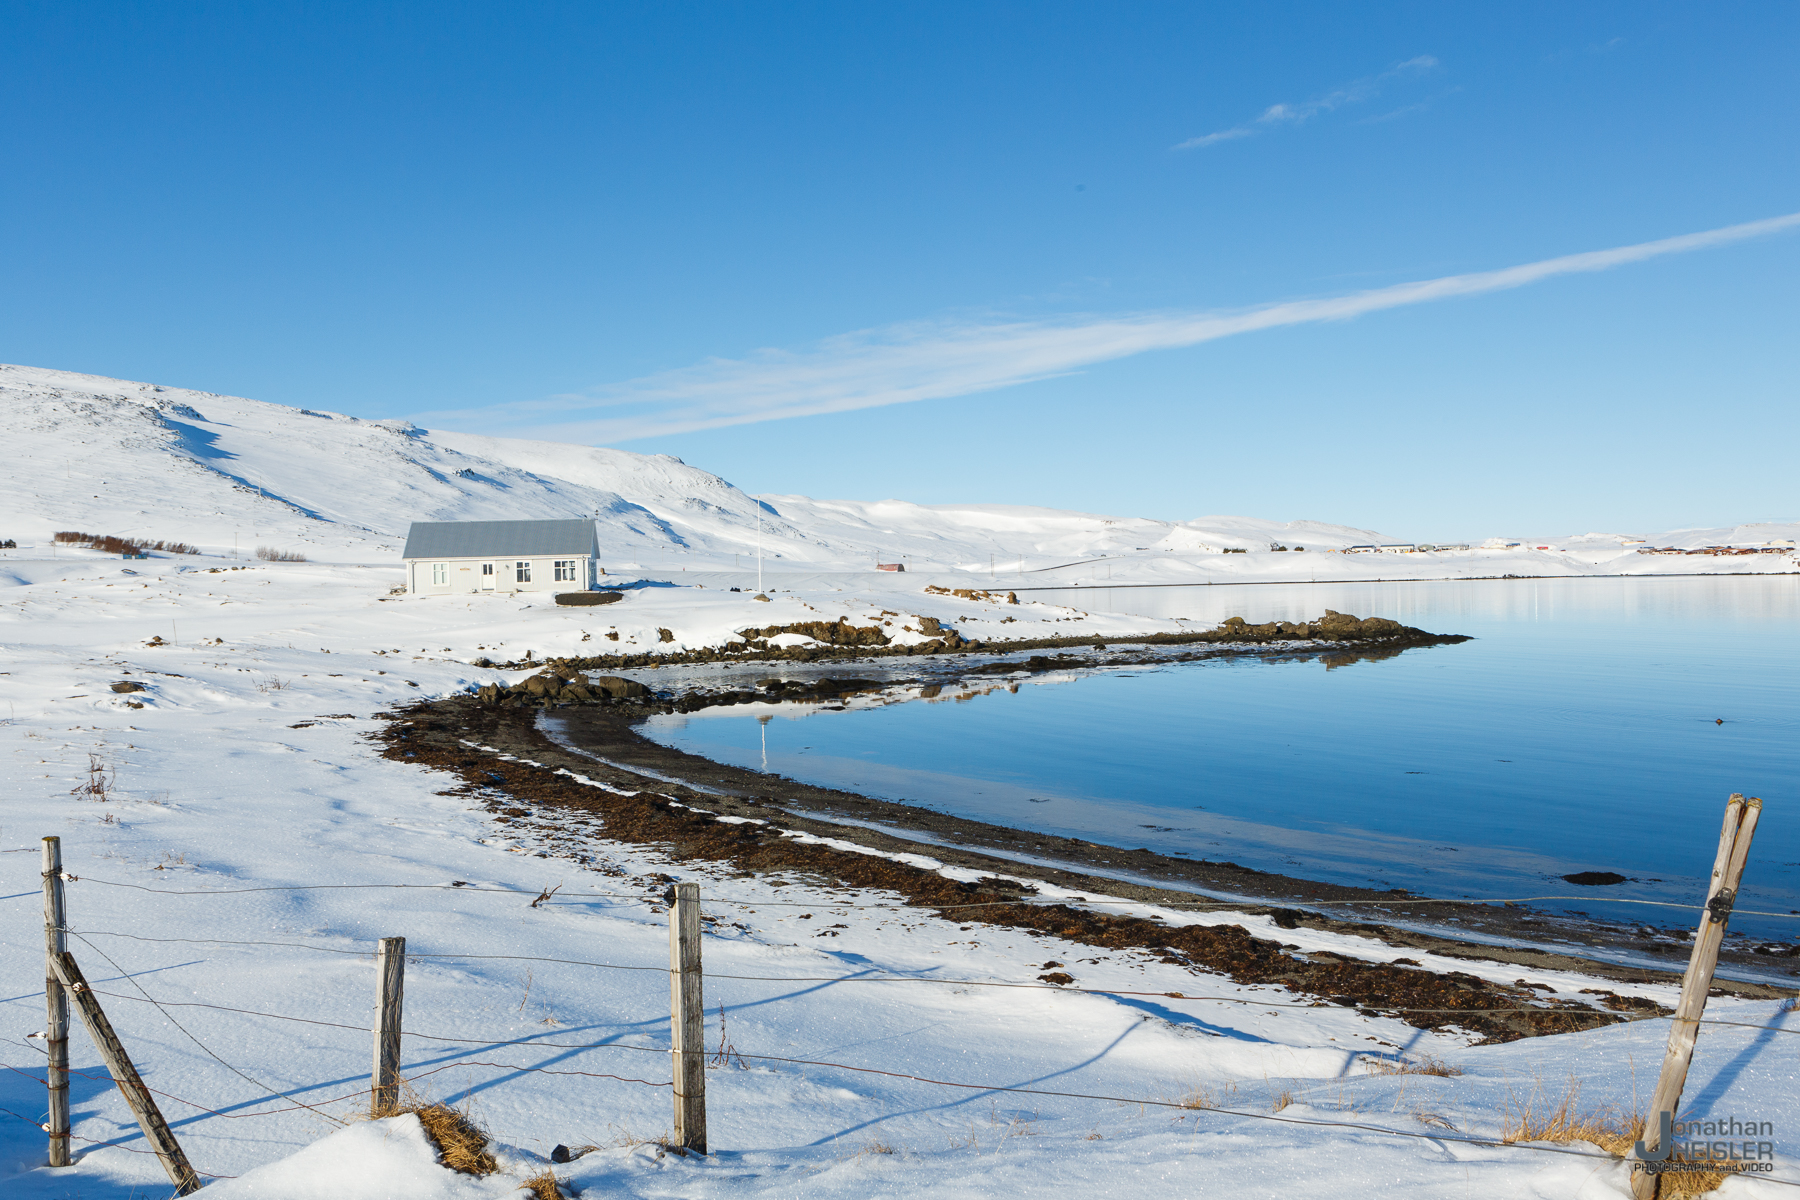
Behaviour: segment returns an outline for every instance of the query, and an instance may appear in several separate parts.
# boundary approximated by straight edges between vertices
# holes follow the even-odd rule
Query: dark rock
[[[598,676],[589,681],[588,688],[614,698],[623,698],[647,696],[650,690],[644,685],[636,681],[616,676]]]
[[[593,606],[614,603],[623,599],[624,592],[616,590],[559,593],[555,594],[555,604],[562,606]]]
[[[1627,877],[1613,872],[1601,871],[1586,871],[1562,876],[1563,881],[1580,886],[1610,886],[1629,881]]]
[[[879,626],[860,627],[850,624],[846,617],[834,622],[815,621],[747,628],[738,633],[748,641],[760,641],[784,634],[797,634],[831,646],[887,646],[891,640]]]
[[[133,681],[121,681],[111,684],[111,690],[116,693],[133,693],[147,690],[144,685]]]

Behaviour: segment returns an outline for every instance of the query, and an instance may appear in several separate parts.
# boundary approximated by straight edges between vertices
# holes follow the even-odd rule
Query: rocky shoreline
[[[1234,898],[1228,908],[1273,916],[1277,927],[1331,929],[1465,960],[1574,971],[1623,982],[1674,982],[1685,962],[1685,944],[1666,932],[1507,907],[1433,901],[1401,889],[1385,893],[1281,876],[1226,862],[1196,861],[972,821],[716,763],[645,739],[635,727],[652,715],[737,703],[832,702],[899,683],[879,646],[845,646],[806,659],[803,677],[760,679],[752,686],[652,688],[639,679],[597,674],[643,656],[553,660],[520,683],[415,706],[397,713],[381,735],[386,755],[452,773],[504,823],[529,816],[553,829],[563,808],[602,819],[605,838],[667,847],[672,863],[704,861],[721,868],[881,889],[960,921],[1037,929],[1097,947],[1130,948],[1243,981],[1274,983],[1332,1002],[1395,1015],[1423,1028],[1463,1027],[1491,1042],[1590,1027],[1655,1011],[1645,1002],[1590,988],[1601,1007],[1471,976],[1308,953],[1232,926],[1165,927],[1149,920],[1102,915],[1077,906],[1028,903],[1030,888],[999,876],[1038,880],[1093,895],[1163,904],[1196,904],[1198,892]],[[1333,626],[1253,626],[1234,621],[1203,634],[1130,640],[1060,639],[1005,649],[1081,649],[1085,653],[974,661],[972,645],[946,646],[920,666],[947,686],[958,680],[1033,671],[1178,661],[1223,655],[1353,661],[1468,639],[1328,613]],[[947,864],[981,870],[985,878],[967,885],[884,856],[922,853]],[[1668,970],[1612,965],[1582,956],[1621,948],[1661,957]],[[807,833],[876,850],[878,856],[798,841],[783,832]],[[1776,997],[1787,991],[1720,979],[1720,988],[1746,996]],[[860,657],[880,669],[862,674],[832,674]],[[617,792],[574,783],[568,771],[594,778]],[[1563,952],[1537,948],[1548,941],[1568,946]],[[1451,918],[1468,939],[1446,933]],[[1052,983],[1080,983],[1063,971]]]
[[[1109,638],[1097,636],[1024,639],[1003,642],[968,640],[933,617],[916,618],[927,641],[896,645],[882,626],[854,626],[846,620],[752,627],[739,632],[745,642],[659,654],[577,656],[497,662],[481,657],[474,666],[507,670],[534,670],[536,674],[518,683],[481,689],[483,703],[532,704],[605,703],[621,699],[639,699],[656,711],[683,711],[680,698],[659,698],[637,682],[592,673],[699,664],[771,661],[851,663],[901,657],[985,654],[1006,655],[1044,649],[1106,651],[1113,647],[1213,646],[1240,649],[1280,648],[1290,652],[1325,652],[1326,665],[1391,656],[1410,648],[1455,644],[1471,640],[1470,636],[1433,634],[1386,618],[1361,618],[1328,610],[1316,622],[1251,624],[1234,616],[1212,630]],[[770,647],[767,640],[786,632],[814,638],[814,646]],[[1052,668],[994,662],[976,669],[988,673]],[[1109,655],[1108,666],[1140,661],[1186,661],[1186,656],[1122,659]],[[1055,667],[1099,665],[1091,661],[1058,656]],[[665,710],[654,709],[656,703],[676,705]],[[1052,662],[1035,656],[1026,663]],[[710,703],[734,703],[716,696]]]

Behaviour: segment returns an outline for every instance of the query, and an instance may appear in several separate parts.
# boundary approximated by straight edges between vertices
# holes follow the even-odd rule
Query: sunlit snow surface
[[[468,665],[475,657],[714,644],[750,623],[936,614],[977,635],[1179,628],[1177,621],[924,597],[918,575],[818,579],[763,604],[719,588],[643,588],[606,610],[570,610],[504,596],[384,599],[400,580],[395,537],[413,517],[568,515],[605,491],[639,507],[601,516],[603,535],[654,545],[656,519],[709,546],[716,569],[755,520],[748,502],[663,460],[595,452],[587,490],[516,477],[490,501],[442,443],[372,424],[170,392],[197,414],[128,415],[153,399],[106,380],[32,401],[20,389],[74,385],[9,373],[10,468],[0,524],[23,548],[0,554],[0,902],[7,1044],[0,1094],[0,1191],[22,1200],[162,1196],[168,1186],[79,1026],[72,1037],[78,1166],[43,1169],[42,1010],[38,838],[64,839],[72,948],[196,1166],[230,1197],[508,1197],[558,1143],[608,1146],[560,1171],[587,1194],[649,1197],[1110,1195],[1239,1196],[1619,1196],[1625,1175],[1615,1162],[1271,1121],[1274,1116],[1491,1138],[1506,1104],[1559,1099],[1578,1076],[1586,1103],[1627,1105],[1648,1090],[1667,1027],[1657,1022],[1483,1049],[1334,1006],[1295,1009],[1283,991],[1243,988],[1152,959],[876,907],[883,897],[724,876],[527,820],[503,827],[429,771],[379,758],[366,738],[384,707],[510,676]],[[667,934],[656,873],[699,880],[717,924],[706,941],[708,1032],[745,1054],[812,1059],[950,1081],[1168,1100],[1204,1089],[1237,1114],[940,1087],[912,1079],[754,1060],[709,1071],[710,1159],[664,1157],[640,1142],[669,1128],[670,1091],[601,1075],[667,1082]],[[407,966],[406,1026],[413,1035],[618,1047],[472,1046],[408,1036],[404,1069],[426,1096],[466,1102],[501,1142],[502,1175],[474,1182],[434,1168],[404,1121],[352,1127],[367,1083],[375,938],[403,934],[419,958]],[[1777,1122],[1783,1176],[1800,1177],[1786,1123],[1800,1106],[1789,1034],[1708,1026],[1688,1085],[1689,1111]],[[199,542],[207,555],[132,562],[38,544],[63,528]],[[1162,913],[1166,921],[1232,921],[1307,949],[1390,960],[1394,947],[1224,914]],[[847,981],[860,974],[1031,984],[1055,960],[1083,987],[1199,998]],[[1428,1051],[1462,1065],[1462,1077],[1370,1076],[1360,1058]],[[1582,978],[1412,955],[1424,964],[1580,992]],[[307,552],[312,564],[254,564],[222,558],[236,529],[243,549],[262,541]],[[803,531],[819,565],[864,565],[876,547]],[[1758,1025],[1792,1025],[1773,1003],[1714,1000],[1708,1014]],[[507,466],[498,451],[460,464],[492,477]],[[181,897],[164,891],[353,886]],[[1774,1186],[1734,1180],[1726,1194],[1778,1194]],[[80,797],[102,767],[109,799]]]

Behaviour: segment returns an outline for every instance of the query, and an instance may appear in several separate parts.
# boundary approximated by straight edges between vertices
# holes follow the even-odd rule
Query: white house
[[[409,593],[426,595],[492,591],[532,591],[555,592],[584,591],[593,588],[599,569],[597,529],[590,519],[412,522],[403,553]]]

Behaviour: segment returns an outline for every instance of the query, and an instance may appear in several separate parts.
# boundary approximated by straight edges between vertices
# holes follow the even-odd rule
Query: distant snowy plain
[[[752,623],[932,614],[979,639],[1182,629],[1180,621],[926,596],[926,579],[1073,582],[1111,565],[1114,583],[1413,575],[1796,569],[1785,554],[1735,559],[1636,556],[1613,537],[1542,541],[1560,549],[1396,556],[1321,553],[1383,537],[1362,529],[1224,518],[1170,524],[1031,509],[759,499],[770,602],[717,587],[641,587],[607,609],[558,609],[542,596],[391,597],[408,520],[597,514],[608,571],[624,580],[753,570],[759,503],[713,475],[660,456],[453,435],[132,383],[1,367],[10,471],[0,502],[0,591],[0,888],[6,1053],[0,1079],[0,1189],[19,1200],[160,1196],[168,1184],[80,1028],[73,1035],[76,1167],[44,1168],[42,1008],[38,838],[63,838],[73,948],[194,1163],[220,1197],[445,1198],[512,1196],[559,1142],[604,1147],[557,1171],[571,1191],[635,1197],[1345,1196],[1625,1196],[1625,1167],[1591,1147],[1492,1147],[1508,1108],[1552,1106],[1578,1084],[1583,1106],[1641,1104],[1663,1052],[1661,1021],[1492,1047],[1246,986],[1161,961],[883,906],[885,896],[713,872],[534,814],[505,826],[429,771],[379,757],[367,739],[383,709],[508,677],[473,659],[716,646]],[[664,875],[699,881],[715,924],[706,939],[708,1042],[842,1068],[734,1060],[708,1072],[712,1156],[667,1155],[650,1140],[670,1125]],[[467,1104],[500,1142],[501,1174],[475,1181],[440,1168],[411,1119],[357,1122],[369,1068],[374,939],[408,937],[407,1030],[506,1046],[407,1038],[404,1070],[424,1095]],[[1777,1122],[1780,1176],[1800,1180],[1800,1069],[1783,1033],[1708,1026],[1688,1085],[1689,1111]],[[1274,928],[1266,917],[1117,906],[1167,921],[1228,923],[1314,951],[1527,981],[1578,997],[1585,977],[1425,956],[1364,938]],[[56,529],[194,542],[205,553],[130,562],[48,543]],[[1775,1002],[1714,1000],[1709,1016],[1800,1030]],[[1450,1077],[1372,1074],[1369,1061],[1430,1053],[1463,1068]],[[1064,964],[1085,992],[975,985],[1035,983],[1049,961]],[[908,1077],[1118,1098],[1105,1100],[948,1088]],[[1721,1196],[1791,1195],[1790,1187],[1741,1177]],[[255,562],[257,544],[306,553],[308,563]],[[1728,541],[1744,531],[1705,530],[1653,540]],[[1208,1109],[1138,1105],[1205,1095]],[[1606,986],[1671,1002],[1673,988]],[[868,570],[904,558],[906,576]],[[854,982],[877,973],[921,982]]]

